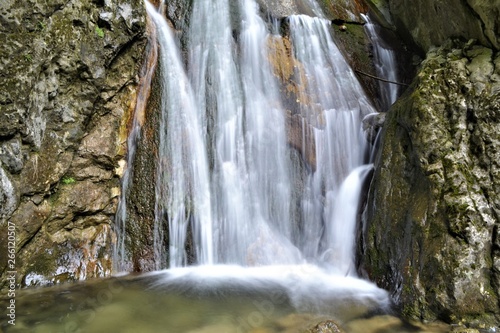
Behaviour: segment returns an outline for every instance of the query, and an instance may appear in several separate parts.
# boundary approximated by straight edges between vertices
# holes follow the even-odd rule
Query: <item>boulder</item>
[[[391,291],[396,304],[406,318],[420,320],[440,319],[450,323],[466,323],[473,327],[496,327],[500,321],[499,227],[500,222],[500,142],[498,135],[500,128],[500,54],[474,42],[447,41],[443,46],[428,53],[410,89],[393,107],[387,116],[381,139],[382,143],[368,200],[361,252],[362,265],[368,277],[376,281],[378,285]]]

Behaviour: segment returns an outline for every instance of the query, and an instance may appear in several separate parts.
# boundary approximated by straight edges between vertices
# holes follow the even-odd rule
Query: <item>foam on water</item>
[[[343,321],[365,314],[376,311],[388,311],[390,307],[390,299],[387,292],[379,288],[372,283],[355,277],[333,274],[310,264],[300,265],[275,265],[255,267],[244,267],[237,265],[214,265],[176,268],[149,274],[154,278],[150,285],[153,290],[175,291],[193,295],[212,295],[220,297],[236,294],[264,294],[269,302],[275,306],[286,303],[299,312],[323,314],[333,316]]]

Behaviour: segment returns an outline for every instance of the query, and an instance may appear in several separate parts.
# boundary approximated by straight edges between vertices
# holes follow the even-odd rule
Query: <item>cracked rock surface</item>
[[[109,275],[111,268],[110,243],[113,237],[111,226],[119,190],[119,177],[113,172],[124,155],[127,118],[134,103],[138,72],[145,44],[146,16],[142,1],[72,0],[21,1],[5,0],[0,9],[0,84],[2,88],[0,92],[0,252],[7,253],[7,233],[8,223],[16,225],[16,260],[14,268],[7,266],[7,257],[0,256],[0,275],[16,269],[18,282],[22,285],[34,285]]]

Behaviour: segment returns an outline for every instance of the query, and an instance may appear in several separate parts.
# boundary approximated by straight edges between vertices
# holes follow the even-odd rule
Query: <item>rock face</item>
[[[404,316],[411,319],[430,320],[439,319],[455,323],[466,323],[470,325],[495,327],[500,321],[499,299],[500,295],[500,152],[500,53],[472,42],[466,44],[449,41],[440,48],[429,52],[409,92],[394,105],[387,117],[373,183],[370,191],[367,218],[368,224],[364,226],[363,266],[368,276],[381,286],[391,291]]]
[[[498,142],[499,116],[499,57],[495,50],[499,50],[499,7],[495,1],[430,1],[408,2],[397,0],[373,1],[407,44],[416,45],[415,52],[422,54],[428,53],[410,90],[389,112],[383,133],[381,151],[371,190],[363,228],[364,243],[361,249],[363,267],[368,275],[380,285],[392,291],[395,300],[406,318],[430,320],[437,319],[480,327],[484,326],[497,327],[499,320],[499,207]],[[450,42],[450,37],[463,40]],[[477,41],[463,42],[472,38]]]
[[[24,285],[33,285],[69,279],[78,279],[109,275],[111,267],[110,249],[113,235],[112,224],[119,188],[119,179],[114,171],[124,154],[128,112],[135,102],[136,81],[144,47],[145,13],[142,1],[85,1],[51,0],[42,2],[5,0],[0,11],[0,39],[2,43],[0,69],[0,183],[0,253],[7,253],[7,233],[8,223],[16,226],[16,261],[13,267],[7,267],[6,256],[0,256],[0,273],[16,270],[18,281]]]
[[[367,10],[367,7],[364,1],[356,0],[321,0],[313,2],[309,0],[257,0],[261,8],[272,16],[279,18],[283,18],[292,15],[298,15],[302,14],[312,16],[321,16],[331,20],[339,20],[349,22],[364,22],[359,14],[366,14]]]
[[[444,1],[424,0],[420,1],[387,0],[383,1],[371,1],[375,3],[384,3],[383,7],[388,7],[393,19],[394,23],[400,32],[406,34],[407,40],[412,39],[425,53],[433,46],[440,46],[450,37],[463,37],[467,40],[473,38],[478,40],[483,44],[498,49],[500,48],[500,26],[499,22],[500,8],[497,0],[448,0]]]

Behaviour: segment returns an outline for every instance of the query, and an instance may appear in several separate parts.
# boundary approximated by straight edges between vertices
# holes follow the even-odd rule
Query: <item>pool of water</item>
[[[4,332],[64,333],[77,332],[126,332],[219,333],[223,332],[234,333],[247,332],[251,333],[306,332],[324,320],[334,320],[345,332],[362,333],[448,332],[449,328],[444,325],[424,327],[410,326],[391,314],[390,306],[387,302],[387,294],[370,283],[356,278],[331,275],[307,266],[299,267],[282,266],[248,269],[229,266],[215,268],[187,268],[163,271],[142,275],[130,275],[80,283],[49,287],[22,290],[16,294],[16,326],[1,322]]]

